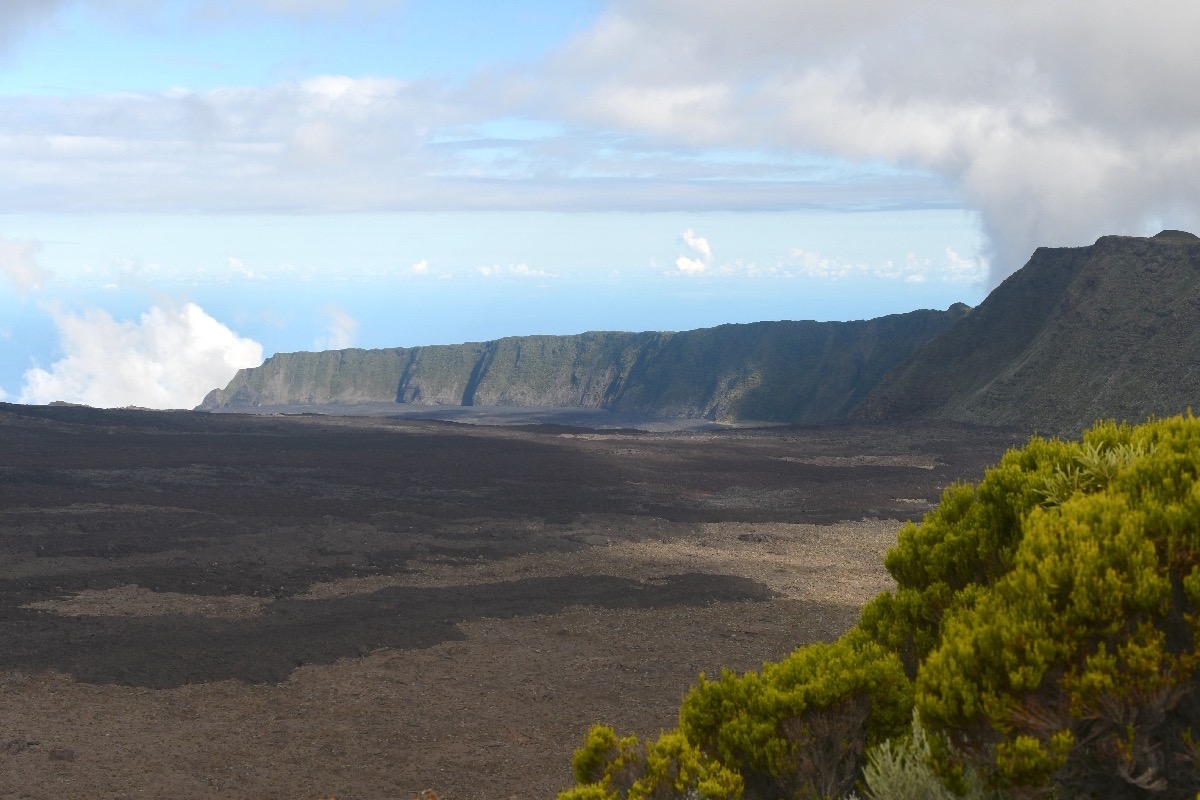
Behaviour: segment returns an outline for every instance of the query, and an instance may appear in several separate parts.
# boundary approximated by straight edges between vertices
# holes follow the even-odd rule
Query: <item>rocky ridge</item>
[[[199,408],[209,410],[304,404],[308,405],[391,402],[425,405],[581,407],[660,417],[808,422],[845,416],[887,372],[910,356],[918,347],[943,332],[970,310],[960,303],[945,311],[924,310],[855,322],[764,322],[679,332],[594,332],[571,336],[521,336],[488,342],[403,348],[275,354],[258,368],[240,370],[228,386],[210,393]]]
[[[1200,238],[1184,231],[1165,231],[1152,237],[1105,236],[1086,247],[1038,249],[1027,264],[1003,282],[974,311],[959,303],[945,311],[920,311],[855,322],[766,322],[673,333],[592,332],[573,336],[528,336],[457,345],[273,355],[262,367],[240,371],[227,388],[212,391],[200,410],[380,402],[448,406],[566,407],[597,409],[662,418],[808,423],[850,418],[868,421],[938,419],[1072,435],[1101,417],[1136,422],[1186,411],[1200,399]]]
[[[876,420],[932,418],[998,425],[1014,425],[1051,434],[1075,434],[1101,417],[1139,423],[1148,417],[1180,414],[1200,401],[1200,238],[1182,231],[1165,231],[1151,238],[1106,236],[1083,248],[1039,248],[1023,268],[1009,277],[978,306],[943,335],[927,343],[869,393],[852,416]]]

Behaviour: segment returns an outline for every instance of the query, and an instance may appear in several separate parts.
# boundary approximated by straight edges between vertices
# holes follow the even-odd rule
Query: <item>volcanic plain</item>
[[[1022,436],[1010,430],[945,423],[832,425],[721,430],[601,430],[547,424],[488,426],[403,418],[216,414],[0,405],[0,796],[18,798],[408,798],[432,788],[445,800],[550,797],[570,783],[570,756],[593,721],[649,736],[673,725],[678,702],[700,672],[755,669],[805,643],[834,638],[853,623],[863,602],[891,585],[881,560],[904,520],[920,520],[950,481],[975,479]]]

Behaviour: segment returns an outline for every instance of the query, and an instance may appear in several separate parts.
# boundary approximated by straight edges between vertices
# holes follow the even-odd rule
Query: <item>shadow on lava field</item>
[[[595,431],[559,426],[489,427],[406,419],[216,415],[0,405],[0,762],[0,794],[33,798],[106,797],[401,797],[432,786],[447,799],[550,796],[569,781],[569,754],[593,720],[648,734],[672,724],[679,698],[700,670],[751,669],[805,642],[833,638],[853,622],[861,603],[890,584],[880,562],[903,519],[920,518],[953,479],[974,479],[1018,438],[1011,431],[955,426],[825,426],[722,431]]]

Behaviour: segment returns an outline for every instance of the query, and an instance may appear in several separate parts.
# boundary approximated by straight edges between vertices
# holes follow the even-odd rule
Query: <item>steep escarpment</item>
[[[279,405],[373,402],[396,402],[435,405],[538,406],[599,408],[649,416],[801,422],[844,417],[885,374],[969,312],[961,303],[946,311],[925,310],[855,322],[766,322],[673,333],[590,332],[578,335],[510,337],[489,342],[402,348],[276,354],[258,368],[241,370],[226,388],[212,391],[199,408],[207,410]]]
[[[1106,236],[1086,248],[1039,248],[1027,264],[996,288],[982,304],[943,335],[930,341],[869,393],[854,415],[866,419],[937,418],[988,424],[1017,425],[1050,433],[1076,433],[1100,417],[1132,421],[1175,414],[1200,404],[1200,239],[1186,232],[1166,231],[1151,238]]]

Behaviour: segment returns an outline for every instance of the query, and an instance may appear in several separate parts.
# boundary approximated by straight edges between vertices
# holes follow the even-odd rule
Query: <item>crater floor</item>
[[[891,584],[881,562],[903,520],[921,518],[951,480],[974,479],[1022,436],[1007,430],[949,425],[840,425],[729,430],[601,431],[557,425],[490,426],[383,417],[259,416],[0,405],[0,796],[31,798],[405,798],[432,787],[445,799],[550,797],[569,783],[570,754],[595,720],[647,735],[672,726],[679,700],[700,671],[749,670],[806,642],[831,639],[852,624],[862,603]]]

